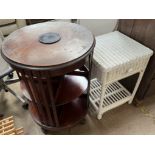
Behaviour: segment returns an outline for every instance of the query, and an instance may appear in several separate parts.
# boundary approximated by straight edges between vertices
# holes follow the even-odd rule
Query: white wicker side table
[[[91,105],[97,114],[97,118],[101,120],[103,113],[127,102],[131,104],[141,80],[146,67],[150,58],[153,53],[153,51],[132,39],[121,33],[117,31],[106,34],[96,37],[96,46],[94,51],[93,62],[93,73],[95,73],[96,78],[91,80],[90,93],[90,99]],[[122,85],[117,81],[130,76],[136,73],[139,73],[139,76],[135,85],[133,92],[131,93]]]

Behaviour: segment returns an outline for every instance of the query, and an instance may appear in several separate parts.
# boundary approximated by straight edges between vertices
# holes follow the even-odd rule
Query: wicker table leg
[[[106,90],[107,87],[106,82],[106,73],[103,79],[102,78],[101,92],[100,102],[99,107],[97,118],[100,120],[101,119],[103,114],[102,109],[103,102]],[[102,77],[103,77],[103,76],[102,75]]]
[[[131,98],[128,103],[131,104],[133,100],[138,88],[143,76],[144,72],[145,71],[141,71],[139,74],[139,76],[136,83],[135,87],[132,94]]]

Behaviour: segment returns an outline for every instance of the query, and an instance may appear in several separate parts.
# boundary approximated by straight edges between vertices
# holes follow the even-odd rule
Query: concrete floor
[[[95,135],[99,134],[106,135],[129,135],[134,134],[132,135],[145,134],[149,135],[151,134],[155,134],[155,81],[148,93],[146,98],[142,101],[142,105],[138,107],[136,107],[133,105],[125,104],[104,114],[102,119],[101,120],[97,120],[94,116],[89,114],[86,116],[86,120],[85,124],[79,124],[72,128],[71,129],[59,132],[52,132],[51,134],[58,134],[64,135],[62,134],[79,135],[83,134],[86,135]],[[25,110],[22,108],[22,104],[18,101],[16,99],[12,94],[4,92],[0,92],[0,113],[1,113],[5,114],[4,118],[12,115],[15,119],[16,127],[20,127],[22,126],[26,135],[43,135],[43,134],[39,126],[33,121],[31,116],[28,110]],[[17,83],[10,86],[13,89],[18,93],[21,94],[19,83]]]

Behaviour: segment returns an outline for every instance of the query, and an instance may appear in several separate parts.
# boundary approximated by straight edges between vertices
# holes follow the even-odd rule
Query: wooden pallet
[[[15,128],[13,116],[10,116],[10,117],[0,120],[0,135],[20,135],[24,133],[23,130],[22,126],[21,128]]]

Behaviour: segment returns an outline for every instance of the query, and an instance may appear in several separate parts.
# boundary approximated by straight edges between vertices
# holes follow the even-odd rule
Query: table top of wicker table
[[[136,41],[121,33],[117,31],[116,31],[114,32],[113,32],[96,37],[96,45],[94,51],[94,55],[93,57],[95,62],[99,63],[105,70],[109,70],[120,65],[124,64],[137,60],[137,61],[142,58],[146,57],[150,57],[153,53],[153,51]]]
[[[57,66],[59,65],[68,63],[81,58],[84,56],[88,55],[92,48],[94,47],[95,41],[94,37],[91,32],[84,27],[77,24],[70,23],[66,22],[44,22],[46,23],[41,23],[29,26],[27,26],[17,30],[7,37],[3,43],[2,48],[2,53],[4,58],[8,60],[8,62],[20,64],[27,66],[45,67],[48,66]],[[50,36],[46,33],[54,33],[54,36]],[[52,41],[49,39],[55,40],[51,44],[47,41]],[[47,36],[41,36],[45,34],[47,34]],[[42,42],[45,41],[45,43]]]

